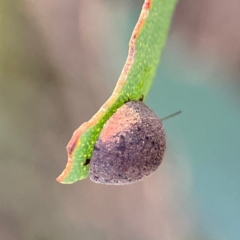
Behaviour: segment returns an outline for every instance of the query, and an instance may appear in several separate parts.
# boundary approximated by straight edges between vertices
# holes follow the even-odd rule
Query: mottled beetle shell
[[[107,122],[104,126],[97,142],[96,143],[90,163],[90,179],[95,182],[98,183],[114,185],[122,185],[131,183],[140,180],[154,172],[160,164],[163,158],[166,146],[165,134],[161,120],[141,101],[130,101],[118,109]]]

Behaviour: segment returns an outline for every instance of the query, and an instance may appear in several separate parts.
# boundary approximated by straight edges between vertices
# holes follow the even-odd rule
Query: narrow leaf
[[[65,169],[57,179],[61,183],[72,183],[85,178],[89,175],[89,164],[94,148],[96,142],[105,123],[119,107],[128,101],[135,100],[145,99],[153,81],[163,48],[165,44],[173,12],[176,4],[176,0],[145,0],[139,19],[135,27],[130,40],[128,56],[116,86],[112,94],[99,110],[89,121],[84,123],[76,130],[67,146],[68,162]]]

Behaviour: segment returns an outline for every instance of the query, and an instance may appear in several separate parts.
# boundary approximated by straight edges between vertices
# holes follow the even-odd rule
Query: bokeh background
[[[64,168],[67,160],[65,147],[73,132],[82,122],[87,121],[110,95],[118,78],[127,55],[129,39],[144,0],[68,0],[17,0],[1,0],[0,5],[0,199],[0,240],[74,240],[79,239],[130,240],[240,240],[240,58],[240,0],[180,0],[174,16],[169,38],[161,60],[153,87],[147,99],[147,103],[161,118],[182,109],[182,114],[164,122],[167,138],[167,149],[164,161],[155,174],[143,181],[132,185],[119,187],[97,185],[87,179],[72,185],[61,185],[54,180]]]

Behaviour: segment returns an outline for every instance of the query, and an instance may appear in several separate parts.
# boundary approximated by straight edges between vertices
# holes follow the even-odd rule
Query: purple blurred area
[[[180,0],[175,16],[174,23],[174,30],[179,32],[189,44],[198,49],[198,51],[202,51],[209,54],[216,61],[226,61],[230,66],[234,66],[238,71],[239,67],[240,45],[240,38],[239,25],[240,17],[239,12],[240,2],[236,0]]]
[[[174,153],[168,152],[162,165],[156,174],[141,182],[128,186],[112,187],[95,184],[88,179],[72,185],[62,185],[54,181],[66,165],[67,158],[65,148],[74,130],[83,122],[89,119],[109,96],[117,80],[127,55],[127,43],[142,5],[142,0],[123,1],[89,0],[43,0],[39,1],[27,0],[1,0],[0,9],[0,122],[1,137],[0,142],[1,159],[0,164],[0,240],[37,239],[41,240],[82,239],[107,239],[165,240],[210,239],[197,222],[194,198],[190,193],[192,181],[191,170],[187,164],[183,166],[184,171],[180,171],[169,159],[176,159]],[[180,0],[175,14],[169,39],[193,54],[199,54],[199,58],[205,57],[205,64],[214,69],[218,66],[223,66],[227,70],[238,74],[240,58],[240,33],[239,29],[240,15],[240,0]]]

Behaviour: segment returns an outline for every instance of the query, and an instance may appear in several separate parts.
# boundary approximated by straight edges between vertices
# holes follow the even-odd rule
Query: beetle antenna
[[[179,112],[176,112],[168,116],[161,119],[161,121],[163,121],[176,116],[177,115],[181,114],[182,111],[177,111]]]

